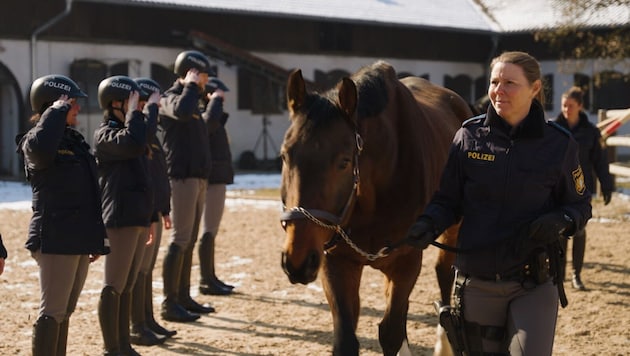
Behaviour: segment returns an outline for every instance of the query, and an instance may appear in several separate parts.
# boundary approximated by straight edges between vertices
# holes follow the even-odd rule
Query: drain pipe
[[[31,36],[30,40],[31,60],[31,84],[36,78],[36,56],[37,52],[36,47],[37,36],[42,32],[46,30],[56,23],[71,12],[72,0],[66,0],[66,6],[63,12],[57,15],[49,20],[41,26],[35,29]]]

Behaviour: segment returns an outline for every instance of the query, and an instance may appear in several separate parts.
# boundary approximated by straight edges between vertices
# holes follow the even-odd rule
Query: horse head
[[[322,95],[315,93],[307,93],[305,83],[300,70],[296,70],[290,75],[287,85],[287,100],[291,123],[286,132],[281,149],[281,156],[283,160],[281,190],[282,200],[286,210],[282,218],[282,224],[287,235],[282,256],[282,267],[292,283],[308,284],[316,279],[326,245],[339,231],[347,221],[356,197],[358,186],[358,158],[362,146],[361,139],[357,131],[357,89],[355,83],[349,78],[342,79],[335,89]]]

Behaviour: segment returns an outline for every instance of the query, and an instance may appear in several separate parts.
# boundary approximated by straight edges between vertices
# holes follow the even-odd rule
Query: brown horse
[[[283,162],[281,190],[282,200],[287,209],[281,218],[287,236],[281,263],[291,283],[307,284],[315,280],[321,267],[322,283],[333,316],[334,334],[333,355],[358,355],[359,344],[355,333],[360,311],[359,287],[363,268],[368,265],[381,271],[386,276],[385,289],[387,307],[379,327],[379,340],[385,356],[408,351],[406,328],[409,297],[421,270],[422,252],[404,244],[407,231],[425,206],[437,187],[454,133],[471,113],[465,101],[452,91],[436,86],[421,78],[409,78],[399,81],[393,68],[387,63],[379,61],[340,81],[336,88],[322,94],[308,93],[300,69],[290,75],[287,86],[287,95],[291,124],[285,135],[281,150]],[[453,278],[451,269],[453,254],[441,252],[437,268],[443,300],[448,303]],[[453,247],[457,232],[450,229],[448,241],[441,240]]]

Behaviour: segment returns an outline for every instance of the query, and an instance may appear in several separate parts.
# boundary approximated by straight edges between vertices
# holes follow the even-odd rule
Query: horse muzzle
[[[292,264],[286,251],[282,253],[281,262],[282,268],[292,284],[296,284],[298,283],[306,285],[316,280],[320,264],[320,255],[315,251],[310,252],[307,257],[301,265],[297,267]]]

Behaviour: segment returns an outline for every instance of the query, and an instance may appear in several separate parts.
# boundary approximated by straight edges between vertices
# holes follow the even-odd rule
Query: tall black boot
[[[163,319],[176,322],[190,322],[196,320],[200,317],[199,314],[191,313],[179,303],[178,296],[182,269],[183,253],[178,245],[171,243],[169,247],[163,263],[163,279],[165,300],[162,303],[162,310],[161,315]]]
[[[205,232],[202,236],[199,246],[198,253],[201,278],[199,288],[200,293],[206,295],[227,295],[232,293],[233,286],[227,285],[217,278],[215,272],[215,236],[208,232]]]
[[[58,339],[56,356],[65,356],[66,354],[67,345],[67,341],[69,325],[69,319],[64,319],[64,321],[60,323],[59,328],[59,334]]]
[[[120,349],[122,353],[128,356],[140,356],[140,354],[133,349],[130,343],[130,320],[131,298],[131,292],[125,291],[120,294],[120,302],[119,315],[118,319],[119,325],[118,332],[119,330],[119,341]]]
[[[119,328],[120,294],[111,286],[105,286],[102,291],[98,306],[98,315],[105,348],[104,355],[111,356],[118,356],[122,355],[119,342]]]
[[[137,345],[151,346],[164,343],[166,338],[164,336],[155,334],[147,327],[145,316],[145,298],[147,297],[145,293],[145,286],[146,274],[139,272],[131,295],[131,330],[129,336],[130,342]]]
[[[147,327],[153,332],[158,335],[162,335],[169,338],[177,334],[177,331],[173,330],[169,330],[159,325],[155,319],[153,309],[153,301],[152,278],[152,274],[150,273],[145,275],[145,280],[144,284],[145,292],[144,306],[145,320]]]
[[[573,236],[572,265],[573,269],[572,284],[573,288],[582,291],[587,290],[581,278],[581,270],[582,270],[585,252],[586,240],[586,232],[584,229],[579,231]]]
[[[32,344],[32,356],[49,356],[52,350],[57,350],[59,333],[59,323],[52,317],[44,315],[37,319],[36,323],[33,325]]]
[[[208,304],[201,305],[192,299],[190,295],[190,279],[192,264],[192,257],[194,245],[191,245],[184,253],[181,271],[181,277],[178,296],[179,303],[187,310],[191,312],[203,314],[214,312],[214,308]]]

